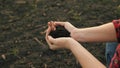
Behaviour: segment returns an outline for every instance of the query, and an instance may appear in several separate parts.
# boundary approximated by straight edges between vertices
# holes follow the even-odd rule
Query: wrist
[[[75,28],[70,32],[70,36],[74,39],[78,41],[78,28]]]
[[[78,44],[78,42],[72,38],[68,38],[70,39],[66,42],[69,43],[67,45],[67,49],[72,50],[73,47],[77,44]]]

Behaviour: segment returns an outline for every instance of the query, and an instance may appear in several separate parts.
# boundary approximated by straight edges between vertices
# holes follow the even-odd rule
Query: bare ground
[[[0,68],[79,68],[80,66],[73,55],[69,50],[59,50],[55,51],[49,50],[48,46],[45,41],[44,36],[44,31],[47,27],[47,22],[52,20],[55,21],[68,21],[70,22],[77,27],[82,27],[80,28],[100,25],[113,20],[114,19],[118,19],[120,16],[120,1],[118,0],[0,0]],[[105,43],[82,43],[90,52],[104,64],[106,63],[105,60]]]

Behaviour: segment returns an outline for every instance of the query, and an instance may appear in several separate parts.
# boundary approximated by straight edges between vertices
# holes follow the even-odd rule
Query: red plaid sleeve
[[[112,21],[115,27],[117,39],[119,43],[120,41],[120,19],[118,20],[114,20]]]

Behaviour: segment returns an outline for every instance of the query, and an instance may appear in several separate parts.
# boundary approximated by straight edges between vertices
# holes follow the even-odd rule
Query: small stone
[[[6,60],[6,56],[3,54],[0,56],[5,60]]]

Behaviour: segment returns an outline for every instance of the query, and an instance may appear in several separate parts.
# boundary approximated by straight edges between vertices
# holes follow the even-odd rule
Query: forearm
[[[83,47],[77,42],[73,42],[75,43],[71,42],[73,43],[69,45],[71,45],[70,49],[77,59],[83,68],[105,68],[105,66],[100,62],[91,54]]]
[[[83,42],[100,42],[113,41],[117,41],[116,36],[115,29],[113,23],[110,23],[106,24],[99,26],[86,28],[82,28],[74,30],[71,32],[71,36],[78,41]]]

